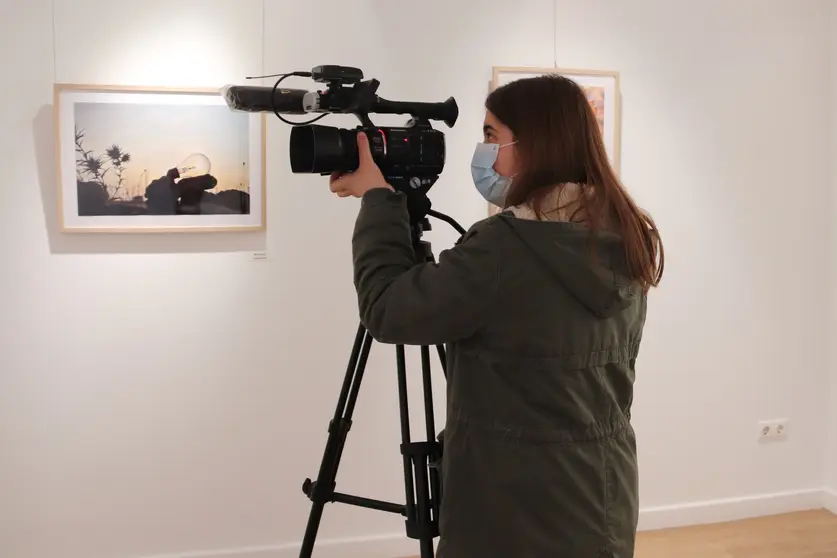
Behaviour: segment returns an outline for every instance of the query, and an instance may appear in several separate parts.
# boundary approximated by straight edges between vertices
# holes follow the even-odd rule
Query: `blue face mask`
[[[500,176],[493,167],[497,159],[500,148],[517,143],[513,142],[503,145],[488,143],[478,143],[473,156],[471,164],[472,177],[478,192],[490,203],[502,208],[506,192],[513,178]]]

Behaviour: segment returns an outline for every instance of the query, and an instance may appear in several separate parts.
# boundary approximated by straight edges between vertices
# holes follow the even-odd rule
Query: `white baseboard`
[[[823,508],[823,489],[762,495],[730,499],[698,502],[680,505],[641,509],[639,530],[643,531],[740,520],[756,517],[819,509]]]
[[[824,507],[828,510],[837,515],[837,490],[826,488],[824,491]]]
[[[313,554],[317,558],[393,558],[419,556],[418,543],[401,534],[397,534],[330,540],[318,536]],[[298,558],[302,542],[287,544],[221,549],[149,556],[144,558]]]
[[[641,509],[638,529],[643,531],[703,524],[725,522],[764,516],[826,508],[837,514],[837,492],[826,489],[819,489],[756,496]],[[399,558],[419,555],[418,543],[405,537],[401,532],[385,535],[334,540],[317,539],[314,555],[318,558]],[[144,558],[298,558],[300,543],[282,545],[239,548],[150,556]]]

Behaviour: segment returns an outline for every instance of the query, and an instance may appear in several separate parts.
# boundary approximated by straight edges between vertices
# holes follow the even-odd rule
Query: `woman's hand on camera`
[[[357,137],[359,160],[358,168],[354,172],[344,173],[333,173],[330,178],[330,189],[340,197],[355,197],[360,198],[368,191],[375,188],[387,188],[391,189],[372,156],[367,136],[362,131]]]

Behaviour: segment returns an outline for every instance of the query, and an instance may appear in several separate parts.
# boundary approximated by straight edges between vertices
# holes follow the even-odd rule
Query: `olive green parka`
[[[353,237],[354,277],[362,323],[377,341],[390,344],[447,345],[447,398],[442,469],[443,492],[437,557],[446,558],[633,558],[638,515],[638,476],[635,435],[630,422],[635,366],[645,321],[646,296],[638,286],[627,279],[623,244],[616,234],[600,231],[592,241],[590,231],[579,224],[518,218],[506,211],[475,224],[455,247],[440,253],[438,263],[415,264],[405,195],[378,188],[364,194]]]

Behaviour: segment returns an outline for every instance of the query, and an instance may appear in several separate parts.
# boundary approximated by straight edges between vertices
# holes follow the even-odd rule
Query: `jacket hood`
[[[521,243],[588,311],[600,318],[606,318],[629,307],[641,293],[639,286],[628,278],[624,254],[624,245],[620,236],[609,231],[600,231],[593,238],[589,229],[579,224],[562,221],[541,221],[518,218],[508,213],[502,213],[496,217],[510,228]]]

